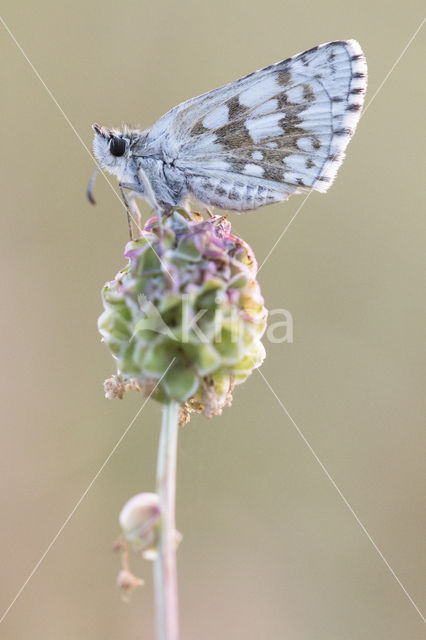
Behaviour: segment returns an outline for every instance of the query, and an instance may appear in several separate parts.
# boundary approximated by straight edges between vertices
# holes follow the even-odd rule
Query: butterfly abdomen
[[[240,211],[253,210],[265,205],[281,201],[285,198],[281,192],[265,186],[264,181],[263,184],[256,184],[255,178],[248,182],[240,182],[236,180],[225,181],[225,180],[199,176],[192,176],[188,182],[189,189],[200,202],[206,205],[210,204],[219,208],[234,211]]]

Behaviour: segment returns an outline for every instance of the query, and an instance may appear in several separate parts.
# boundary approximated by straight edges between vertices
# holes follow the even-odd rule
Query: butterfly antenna
[[[86,194],[88,199],[92,205],[96,205],[96,202],[93,195],[93,189],[95,180],[100,168],[101,167],[97,166],[92,175],[87,187]]]

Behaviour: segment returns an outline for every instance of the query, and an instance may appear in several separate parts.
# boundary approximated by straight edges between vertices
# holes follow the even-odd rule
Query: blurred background
[[[426,29],[421,30],[365,113],[334,186],[326,196],[312,194],[258,275],[268,308],[287,308],[294,320],[294,343],[265,344],[268,353],[262,372],[420,609],[426,610],[425,407],[425,219],[421,199],[424,164],[424,61]],[[1,281],[2,443],[0,455],[1,529],[1,612],[6,610],[143,402],[135,393],[118,402],[104,400],[102,382],[114,372],[114,363],[99,338],[96,322],[101,310],[100,289],[124,264],[122,253],[129,234],[122,206],[101,176],[96,183],[97,208],[91,207],[84,194],[94,163],[4,27],[1,31]],[[424,623],[258,372],[235,392],[233,406],[211,421],[196,416],[179,434],[177,524],[184,537],[178,556],[182,636],[183,640],[256,639],[327,640],[419,640],[426,637]],[[368,103],[422,21],[422,2],[307,2],[234,0],[162,2],[130,1],[3,2],[2,17],[88,148],[92,147],[91,123],[149,125],[175,104],[322,42],[353,37],[360,41],[369,62]],[[117,514],[131,494],[153,489],[161,407],[150,401],[41,563],[1,625],[0,637],[39,640],[154,638],[151,564],[135,559],[133,569],[147,583],[126,606],[114,584],[120,561],[110,549],[119,532]],[[302,202],[303,195],[240,218],[231,214],[234,231],[251,244],[261,263]]]

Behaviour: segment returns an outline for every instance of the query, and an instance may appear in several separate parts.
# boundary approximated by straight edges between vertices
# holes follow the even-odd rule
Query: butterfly
[[[116,176],[128,211],[131,204],[127,196],[144,198],[158,214],[176,206],[184,206],[191,197],[204,206],[240,212],[287,200],[290,195],[308,190],[326,192],[332,183],[343,160],[346,148],[359,120],[367,86],[367,68],[364,55],[357,40],[327,42],[290,58],[254,72],[224,86],[179,104],[164,115],[150,129],[140,130],[124,126],[121,131],[94,124],[94,153],[99,167]],[[88,185],[88,197],[94,203],[92,192],[97,169]]]

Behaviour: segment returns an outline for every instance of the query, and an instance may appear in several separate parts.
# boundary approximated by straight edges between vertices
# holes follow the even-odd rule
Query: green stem
[[[159,498],[161,513],[158,546],[158,556],[154,564],[154,581],[156,608],[157,632],[157,640],[178,640],[179,635],[177,579],[176,556],[175,520],[176,468],[179,404],[173,401],[163,405],[163,413],[157,465],[157,491]]]

